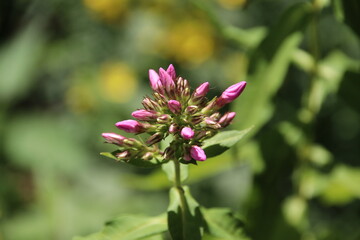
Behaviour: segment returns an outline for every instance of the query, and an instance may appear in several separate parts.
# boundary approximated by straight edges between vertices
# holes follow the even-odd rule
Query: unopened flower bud
[[[150,161],[153,157],[153,153],[151,152],[146,152],[141,158],[146,161]]]
[[[197,161],[205,161],[206,159],[206,155],[203,149],[196,145],[193,145],[190,149],[190,154],[193,159]]]
[[[157,72],[156,74],[156,71],[152,69],[150,69],[149,72],[149,76],[151,88],[155,91],[157,91],[161,89],[163,88],[161,87],[163,87],[159,76]]]
[[[203,121],[204,117],[204,115],[200,114],[196,114],[192,116],[191,119],[191,123],[194,125],[198,124]]]
[[[182,128],[180,135],[184,138],[184,139],[189,140],[193,138],[195,133],[194,132],[190,127],[186,127]]]
[[[143,99],[142,104],[146,110],[159,110],[160,106],[153,100],[147,97]]]
[[[225,127],[229,125],[234,118],[235,118],[236,114],[235,112],[227,112],[229,113],[225,113],[221,119],[219,120],[219,124],[223,127]]]
[[[144,125],[135,120],[125,120],[116,123],[115,126],[120,129],[130,133],[140,133],[145,132],[146,129]]]
[[[158,114],[156,111],[148,110],[140,109],[142,110],[137,110],[132,113],[131,115],[135,118],[142,121],[147,121],[156,119]]]
[[[176,100],[169,100],[168,102],[168,106],[170,110],[171,111],[175,114],[177,114],[181,113],[181,111],[182,107],[180,102]]]
[[[163,154],[163,157],[166,159],[172,159],[174,155],[175,151],[173,148],[174,147],[169,146],[171,147],[166,148]]]
[[[209,117],[215,121],[218,121],[220,119],[221,115],[219,112],[217,112],[213,114]]]
[[[209,90],[209,84],[210,83],[206,82],[202,84],[194,91],[194,98],[196,98],[196,99],[204,97],[208,92]]]
[[[157,118],[157,122],[161,124],[168,123],[171,119],[171,118],[168,114],[165,114],[161,115],[161,116]]]
[[[233,101],[242,93],[246,86],[246,82],[244,81],[242,81],[227,88],[218,99],[217,98],[216,105],[220,108],[224,106],[224,105],[229,103]]]
[[[126,139],[123,141],[125,146],[130,147],[137,147],[141,146],[141,143],[137,140],[133,138],[130,138]]]
[[[205,124],[209,127],[215,129],[217,129],[221,128],[221,125],[212,119],[208,117],[207,116],[204,120]]]
[[[169,132],[173,134],[177,132],[178,132],[179,128],[177,124],[173,123],[174,124],[171,124],[169,128]]]
[[[174,82],[172,78],[167,71],[166,71],[162,68],[159,69],[159,74],[160,80],[163,86],[165,86],[165,88],[168,92],[175,86]]]
[[[106,140],[106,142],[113,144],[119,145],[119,146],[123,144],[123,142],[126,138],[126,137],[113,133],[102,133],[102,137]]]
[[[170,64],[167,69],[166,71],[170,76],[174,81],[176,78],[176,74],[174,66],[171,64]]]
[[[161,133],[156,133],[154,134],[147,139],[146,144],[151,145],[155,144],[155,143],[159,142],[163,139],[164,135]]]
[[[190,105],[192,106],[188,106],[185,110],[185,113],[188,114],[192,115],[195,114],[198,110],[198,106],[194,105]]]
[[[115,153],[116,158],[123,159],[121,160],[126,160],[130,158],[130,154],[131,155],[129,151],[125,150],[127,151],[120,152],[116,154]]]

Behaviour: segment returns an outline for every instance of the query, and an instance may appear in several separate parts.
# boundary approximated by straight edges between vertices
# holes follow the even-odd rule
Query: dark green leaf
[[[90,235],[86,237],[75,237],[74,240],[131,240],[143,239],[158,235],[166,231],[167,230],[166,219],[166,215],[162,213],[162,215],[155,217],[138,216],[130,215],[125,215],[117,218],[107,223],[105,227],[101,232]]]
[[[183,189],[178,188],[174,187],[170,189],[170,203],[168,209],[168,227],[173,240],[201,240],[203,231],[202,226],[203,221],[201,213],[199,207],[198,203],[194,200],[189,191],[188,187],[184,186]]]
[[[250,239],[244,235],[244,226],[243,222],[232,213],[230,209],[218,208],[214,208],[212,209],[201,209],[202,213],[206,222],[206,230],[213,236],[218,237],[223,240],[245,240]]]
[[[208,158],[217,156],[227,150],[234,145],[246,135],[253,127],[251,127],[241,131],[234,130],[221,132],[209,139],[204,142],[203,148]]]
[[[100,155],[108,157],[114,159],[118,161],[120,161],[139,167],[143,167],[147,168],[156,167],[164,163],[164,159],[156,158],[154,157],[153,159],[149,160],[144,160],[140,158],[134,157],[128,160],[122,160],[116,157],[116,154],[120,152],[121,151],[117,150],[116,151],[109,153],[111,152],[101,152]]]

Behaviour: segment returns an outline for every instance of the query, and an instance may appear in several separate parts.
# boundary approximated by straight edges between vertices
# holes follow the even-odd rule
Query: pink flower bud
[[[151,88],[155,91],[158,91],[162,86],[162,82],[161,84],[160,78],[158,74],[155,70],[151,69],[149,71],[149,76]]]
[[[145,121],[152,120],[156,119],[157,117],[157,113],[156,111],[148,110],[140,109],[142,110],[137,110],[132,113],[131,115],[135,118],[139,120]]]
[[[161,124],[168,123],[171,119],[171,118],[168,114],[165,114],[161,115],[161,116],[157,118],[157,122]]]
[[[172,78],[167,71],[166,71],[162,68],[159,69],[159,74],[160,80],[162,84],[167,90],[168,91],[169,91],[175,86],[174,82]]]
[[[183,128],[182,129],[180,135],[185,139],[187,140],[192,139],[194,135],[194,131],[189,127],[185,127]]]
[[[223,127],[225,127],[229,125],[234,118],[235,118],[236,114],[235,112],[227,112],[229,113],[225,113],[221,118],[219,121],[219,124]]]
[[[115,123],[115,126],[120,129],[130,133],[141,133],[145,131],[146,130],[143,124],[140,123],[134,120],[126,120]]]
[[[185,110],[186,115],[187,114],[191,114],[191,115],[195,114],[198,110],[198,106],[194,105],[192,105],[188,106]]]
[[[227,88],[218,99],[217,98],[216,105],[219,107],[221,107],[235,100],[243,91],[244,90],[247,83],[244,81],[242,81]]]
[[[172,124],[171,124],[169,128],[169,132],[173,134],[177,132],[178,130],[178,125],[174,123]]]
[[[182,111],[181,110],[182,107],[180,102],[176,100],[169,100],[168,102],[168,106],[171,111],[176,114],[178,114]]]
[[[113,133],[102,133],[102,137],[105,138],[106,142],[111,143],[111,144],[122,145],[124,140],[126,139],[126,137]]]
[[[194,145],[193,145],[190,150],[190,153],[191,157],[197,161],[205,161],[206,159],[206,155],[203,149],[198,146]]]
[[[148,138],[149,139],[145,142],[149,145],[152,145],[159,142],[163,139],[164,136],[163,133],[156,133],[154,134]]]
[[[209,89],[209,84],[210,83],[206,82],[202,84],[197,88],[196,89],[194,93],[194,97],[197,98],[201,98],[203,97],[208,93]]]
[[[167,69],[166,71],[170,76],[173,80],[176,79],[176,74],[174,66],[171,64],[170,64]]]

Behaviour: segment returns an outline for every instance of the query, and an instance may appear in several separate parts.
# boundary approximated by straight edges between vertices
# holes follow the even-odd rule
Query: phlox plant
[[[151,239],[196,240],[211,236],[211,239],[247,239],[243,232],[242,223],[229,209],[207,209],[199,205],[191,195],[188,187],[181,184],[187,175],[187,168],[189,164],[201,166],[198,162],[203,162],[209,158],[220,154],[240,140],[250,129],[239,131],[220,131],[231,124],[236,115],[235,112],[220,113],[219,110],[239,97],[246,87],[246,82],[242,81],[227,88],[221,95],[210,100],[206,98],[209,88],[209,82],[203,83],[192,92],[187,80],[177,75],[173,64],[166,69],[160,68],[158,72],[150,68],[149,73],[150,85],[153,91],[152,97],[146,96],[142,102],[143,109],[138,109],[131,114],[134,119],[124,120],[116,123],[115,126],[119,129],[136,135],[144,133],[148,135],[145,141],[134,138],[128,138],[116,133],[103,133],[102,136],[106,142],[116,146],[118,150],[101,154],[121,162],[141,167],[154,167],[161,166],[174,185],[170,190],[170,203],[166,213],[156,217],[123,216],[107,224],[103,231],[81,239]]]

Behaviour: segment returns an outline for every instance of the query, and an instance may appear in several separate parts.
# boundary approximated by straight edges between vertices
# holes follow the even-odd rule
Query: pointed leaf
[[[117,239],[126,240],[132,240],[143,239],[154,236],[167,231],[166,219],[166,215],[162,213],[162,215],[155,217],[138,216],[130,215],[125,215],[117,218],[107,223],[105,227],[101,232],[90,235],[86,237],[76,237],[72,240],[119,240]]]
[[[244,137],[253,127],[251,127],[241,131],[234,130],[221,132],[209,139],[204,142],[203,148],[208,158],[217,156],[227,150],[234,145]]]
[[[213,236],[217,237],[223,240],[245,240],[250,239],[244,235],[244,223],[232,213],[230,209],[220,208],[207,209],[203,208],[202,211],[204,218],[206,222],[207,231]]]
[[[173,240],[201,240],[203,231],[202,226],[203,221],[202,218],[198,203],[193,199],[189,191],[188,187],[184,186],[183,189],[177,188],[174,187],[170,189],[170,203],[168,209],[168,226],[171,236]]]

